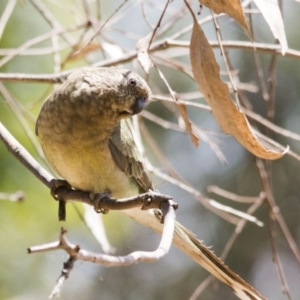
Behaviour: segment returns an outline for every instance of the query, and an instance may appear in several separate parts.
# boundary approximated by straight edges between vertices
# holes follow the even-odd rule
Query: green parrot
[[[39,138],[46,158],[55,171],[73,187],[80,190],[96,193],[110,193],[113,198],[118,199],[130,197],[153,189],[152,182],[144,167],[142,157],[135,143],[129,123],[128,118],[141,112],[151,98],[151,91],[146,82],[138,75],[126,69],[86,67],[72,72],[64,83],[53,91],[51,95],[46,99],[42,107],[36,123],[36,133]],[[225,265],[191,233],[180,224],[176,222],[173,244],[216,277],[230,287],[239,298],[244,300],[248,299],[255,300],[264,299],[261,295]],[[158,210],[151,210],[143,211],[136,208],[122,211],[127,216],[158,233],[162,233],[162,225],[159,220]]]

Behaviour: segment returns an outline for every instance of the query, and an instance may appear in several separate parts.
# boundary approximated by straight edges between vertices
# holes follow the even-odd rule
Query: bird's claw
[[[165,202],[166,201],[171,201],[172,203],[173,208],[176,209],[178,208],[178,204],[172,201],[172,197],[160,194],[159,192],[150,190],[148,192],[144,194],[143,204],[141,208],[142,210],[146,210],[154,208],[161,208],[161,203]]]
[[[109,209],[107,209],[101,208],[101,202],[105,199],[111,199],[111,194],[107,192],[103,193],[100,193],[102,194],[96,193],[90,193],[89,197],[94,204],[94,208],[95,212],[99,213],[106,214],[109,212]]]
[[[57,189],[60,187],[66,187],[71,188],[71,186],[66,180],[56,179],[52,179],[51,182],[50,192],[52,197],[56,200],[59,200],[58,197]]]
[[[71,186],[67,181],[58,179],[53,179],[51,182],[50,192],[52,197],[59,202],[58,215],[59,221],[65,221],[66,219],[66,201],[62,199],[59,199],[58,193],[57,192],[58,188],[63,187],[71,188]]]

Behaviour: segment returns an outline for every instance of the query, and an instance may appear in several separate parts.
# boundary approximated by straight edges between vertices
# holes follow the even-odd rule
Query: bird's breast
[[[70,183],[74,188],[97,193],[110,192],[113,198],[119,199],[129,197],[138,194],[138,186],[136,182],[133,178],[127,176],[118,166],[115,162],[108,146],[108,140],[101,138],[101,134],[95,135],[93,132],[92,137],[88,132],[70,135],[70,132],[56,134],[54,130],[51,134],[46,136],[39,129],[39,134],[44,153],[48,161],[53,168],[59,175]]]

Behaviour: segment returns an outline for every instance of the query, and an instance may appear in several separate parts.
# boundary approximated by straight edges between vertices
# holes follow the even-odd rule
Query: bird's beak
[[[130,108],[132,112],[133,115],[140,113],[145,107],[148,101],[148,97],[147,96],[143,96],[138,98],[137,98],[133,104]]]

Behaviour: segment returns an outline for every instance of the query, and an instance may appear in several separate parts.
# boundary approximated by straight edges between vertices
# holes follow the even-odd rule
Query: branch
[[[53,179],[54,179],[52,175],[43,168],[41,166],[29,153],[10,133],[4,126],[0,121],[0,139],[11,153],[33,174],[44,184],[49,188],[51,188],[51,183]]]
[[[56,180],[44,169],[39,164],[29,153],[9,132],[0,121],[0,138],[10,152],[44,184],[51,189],[52,193],[59,202],[59,213],[65,209],[60,207],[68,200],[72,200],[82,202],[94,206],[95,210],[99,212],[106,212],[111,209],[116,210],[120,210],[129,209],[142,206],[142,210],[156,208],[161,208],[161,220],[164,224],[161,240],[157,249],[152,252],[137,251],[125,256],[113,256],[105,254],[97,254],[82,249],[68,242],[64,236],[66,232],[62,228],[59,241],[52,243],[28,248],[29,253],[53,251],[63,249],[69,254],[69,259],[64,265],[62,272],[50,296],[52,298],[58,295],[64,282],[68,277],[73,267],[76,260],[88,261],[106,266],[126,266],[140,262],[152,262],[156,261],[168,253],[172,243],[175,223],[175,214],[174,210],[179,206],[172,201],[170,196],[164,195],[150,191],[146,193],[118,201],[109,198],[109,194],[96,194],[72,189],[71,187],[63,184],[61,180]]]
[[[107,212],[110,210],[121,210],[130,209],[135,207],[139,207],[143,210],[156,208],[160,208],[162,202],[166,202],[172,199],[172,197],[151,191],[133,197],[121,199],[117,201],[115,199],[111,199],[107,193],[101,194],[86,192],[72,189],[65,181],[57,180],[38,163],[29,153],[8,131],[0,121],[0,138],[11,153],[30,171],[43,183],[49,188],[50,188],[53,196],[56,200],[61,200],[65,202],[71,200],[87,204],[93,206],[97,212]]]
[[[124,256],[113,256],[105,254],[101,254],[90,252],[80,248],[80,246],[71,243],[65,238],[66,231],[62,227],[60,235],[59,241],[38,246],[28,248],[28,253],[46,252],[50,251],[63,250],[68,253],[69,257],[67,261],[63,265],[63,269],[49,297],[51,299],[59,295],[61,289],[63,284],[68,277],[73,268],[74,264],[77,260],[86,261],[103,265],[107,267],[120,266],[127,266],[141,262],[154,262],[158,260],[168,253],[172,243],[175,224],[175,211],[176,205],[171,200],[162,203],[161,207],[162,211],[162,216],[164,220],[164,226],[161,240],[156,250],[151,252],[141,251],[136,251]]]
[[[10,73],[0,73],[0,81],[5,82],[23,82],[54,83],[60,83],[64,81],[66,77],[70,74],[72,70],[69,70],[64,72],[58,73],[54,75],[52,74],[42,74],[38,75],[34,74]],[[282,56],[281,47],[278,45],[259,43],[246,42],[236,41],[222,41],[222,47],[230,49],[238,49],[245,50],[254,51]],[[189,48],[191,42],[187,41],[183,41],[171,40],[167,38],[166,39],[153,43],[149,50],[149,53],[153,53],[164,50],[172,48]],[[100,67],[107,67],[128,63],[137,58],[137,51],[133,50],[125,54],[121,57],[116,59],[107,59],[100,62],[93,66]],[[300,59],[300,51],[289,49],[285,53],[284,57],[298,59]],[[219,48],[219,43],[215,41],[210,41],[210,45],[214,48]]]
[[[20,202],[24,201],[25,196],[23,191],[18,191],[14,193],[4,193],[0,192],[0,200],[4,200],[14,202]]]

